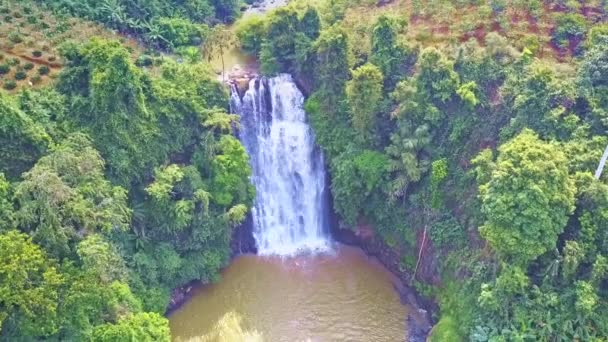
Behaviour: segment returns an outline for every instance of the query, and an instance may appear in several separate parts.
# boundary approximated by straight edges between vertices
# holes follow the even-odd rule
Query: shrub
[[[552,35],[554,42],[562,46],[567,45],[567,41],[574,39],[583,39],[587,29],[587,23],[584,16],[579,14],[571,13],[561,14],[557,15],[555,28]]]
[[[154,64],[152,63],[154,62],[152,57],[148,55],[140,55],[137,60],[136,63],[137,66],[144,67],[148,67]]]
[[[0,74],[7,74],[10,70],[10,65],[6,64],[0,64]]]
[[[27,23],[34,25],[34,24],[38,23],[38,18],[34,16],[28,16],[27,19]]]
[[[49,29],[50,27],[50,25],[45,22],[40,22],[39,24],[39,28],[43,30]]]
[[[10,32],[8,36],[9,41],[10,41],[16,44],[21,43],[23,40],[22,36],[17,32]]]
[[[14,57],[12,58],[8,61],[8,64],[11,66],[19,65],[21,61],[19,58]]]
[[[3,88],[7,90],[11,90],[15,89],[17,85],[15,81],[11,80],[8,80],[4,82]]]
[[[50,56],[49,58],[48,56],[48,61],[51,62],[57,61],[55,60],[58,59],[54,56]]]
[[[38,72],[39,75],[46,75],[50,73],[50,68],[44,65],[39,67]]]
[[[13,20],[12,16],[8,15],[4,17],[4,21],[8,23],[11,23]]]
[[[10,13],[10,9],[6,7],[1,7],[0,10],[0,14],[8,14]]]
[[[22,67],[26,70],[30,70],[34,68],[34,64],[30,62],[27,63]]]
[[[38,58],[42,56],[43,53],[39,50],[36,50],[32,52],[32,54],[33,56]]]
[[[17,11],[13,13],[13,16],[16,18],[21,18],[24,16],[19,12]]]
[[[31,80],[32,84],[36,84],[40,83],[42,79],[40,75],[35,75],[33,76],[32,76],[30,80]]]
[[[0,60],[3,60],[4,59],[4,55],[2,54],[0,54]]]
[[[14,78],[17,80],[23,80],[27,78],[27,74],[26,71],[22,70],[20,70],[15,73]]]
[[[260,17],[253,16],[239,22],[236,31],[236,35],[243,50],[246,54],[253,56],[258,56],[261,49],[263,38],[266,34],[265,20]]]

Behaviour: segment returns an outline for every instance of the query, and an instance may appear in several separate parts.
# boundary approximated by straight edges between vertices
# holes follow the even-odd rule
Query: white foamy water
[[[273,78],[257,78],[250,81],[249,88],[241,100],[235,87],[232,92],[232,110],[241,116],[240,138],[249,153],[253,172],[252,181],[256,188],[256,196],[253,211],[254,236],[258,246],[258,253],[262,255],[293,255],[305,252],[325,251],[329,248],[330,242],[326,227],[327,209],[325,191],[325,173],[322,153],[315,145],[313,132],[306,119],[306,114],[303,108],[304,97],[289,74],[282,74]]]

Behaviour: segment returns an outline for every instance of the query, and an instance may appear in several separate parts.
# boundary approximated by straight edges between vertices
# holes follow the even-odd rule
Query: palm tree
[[[419,181],[424,173],[428,171],[430,163],[425,154],[427,148],[431,141],[428,125],[419,126],[414,131],[410,125],[404,124],[391,138],[391,144],[386,148],[386,152],[389,158],[388,170],[392,178],[389,185],[388,194],[390,199],[394,201],[399,198],[405,198],[408,186],[413,182]]]

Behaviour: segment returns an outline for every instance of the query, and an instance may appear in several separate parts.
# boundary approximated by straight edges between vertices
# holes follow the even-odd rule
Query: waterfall
[[[311,252],[329,249],[329,239],[326,228],[327,204],[325,193],[325,173],[322,153],[315,145],[313,132],[307,121],[303,107],[304,97],[289,74],[282,74],[273,78],[257,78],[250,81],[248,89],[241,99],[238,93],[238,89],[233,85],[231,100],[232,111],[241,116],[239,136],[249,155],[252,168],[252,181],[256,188],[256,197],[252,211],[253,221],[253,232],[258,248],[259,255],[292,255],[306,251]]]

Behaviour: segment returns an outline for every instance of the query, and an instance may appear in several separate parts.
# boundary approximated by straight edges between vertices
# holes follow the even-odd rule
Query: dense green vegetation
[[[401,253],[403,269],[418,271],[420,255],[427,264],[437,263],[437,269],[414,275],[414,285],[439,303],[438,324],[431,338],[435,341],[561,341],[572,340],[601,341],[608,335],[608,177],[592,177],[608,141],[606,113],[608,98],[608,37],[605,2],[573,1],[466,1],[394,2],[383,9],[361,1],[319,1],[312,8],[300,1],[267,16],[242,22],[237,34],[244,51],[259,57],[264,73],[293,72],[310,93],[305,105],[330,167],[335,208],[346,226],[371,225],[387,245]],[[439,15],[464,11],[482,19],[494,15],[500,28],[481,34],[490,24],[462,38],[434,43],[409,34],[410,23],[436,20]],[[540,44],[530,39],[522,46],[512,46],[508,22],[513,15],[551,23],[548,40]],[[557,52],[553,56],[542,52],[545,43]],[[457,15],[454,22],[474,19]],[[405,7],[404,16],[394,12]]]
[[[263,17],[248,17],[237,23],[236,36],[243,51],[259,60],[263,74],[292,73],[309,93],[305,106],[329,166],[335,208],[345,226],[372,225],[377,236],[402,256],[401,267],[413,273],[412,284],[440,305],[432,340],[513,341],[600,341],[608,335],[608,171],[598,179],[592,177],[608,140],[608,34],[606,1],[446,1],[396,1],[384,6],[358,0],[297,2]],[[28,25],[44,31],[50,16],[31,14],[47,11],[60,18],[49,37],[70,30],[69,17],[96,21],[123,34],[136,36],[151,48],[179,52],[185,63],[165,59],[162,65],[146,54],[136,59],[124,41],[100,38],[62,43],[57,57],[30,45],[28,52],[40,67],[1,55],[0,76],[5,78],[0,96],[0,340],[169,341],[168,321],[162,316],[169,303],[171,290],[192,280],[213,281],[228,260],[231,232],[245,217],[254,196],[246,152],[232,134],[239,121],[227,112],[228,93],[200,60],[199,46],[208,54],[223,54],[229,45],[229,32],[217,24],[233,22],[239,15],[239,0],[135,1],[20,1],[20,11],[12,11],[15,2],[7,1],[0,6],[1,20],[14,29],[5,35],[10,44],[29,44],[20,30]],[[236,316],[229,316],[215,330],[259,337],[241,330]],[[61,58],[61,72],[51,69],[56,58]],[[17,87],[27,79],[41,87]]]
[[[0,340],[145,341],[169,341],[168,321],[163,317],[173,289],[196,279],[208,282],[217,278],[219,269],[229,260],[232,228],[243,220],[251,203],[254,192],[249,182],[250,171],[246,151],[231,133],[238,119],[227,113],[228,95],[225,87],[216,81],[207,66],[202,64],[178,64],[168,59],[156,73],[136,66],[127,48],[118,41],[99,38],[84,42],[64,44],[60,49],[65,66],[53,86],[22,91],[14,95],[0,94]],[[94,1],[88,6],[73,2],[78,9],[95,12],[102,2]],[[72,10],[68,2],[53,2],[57,10]]]

